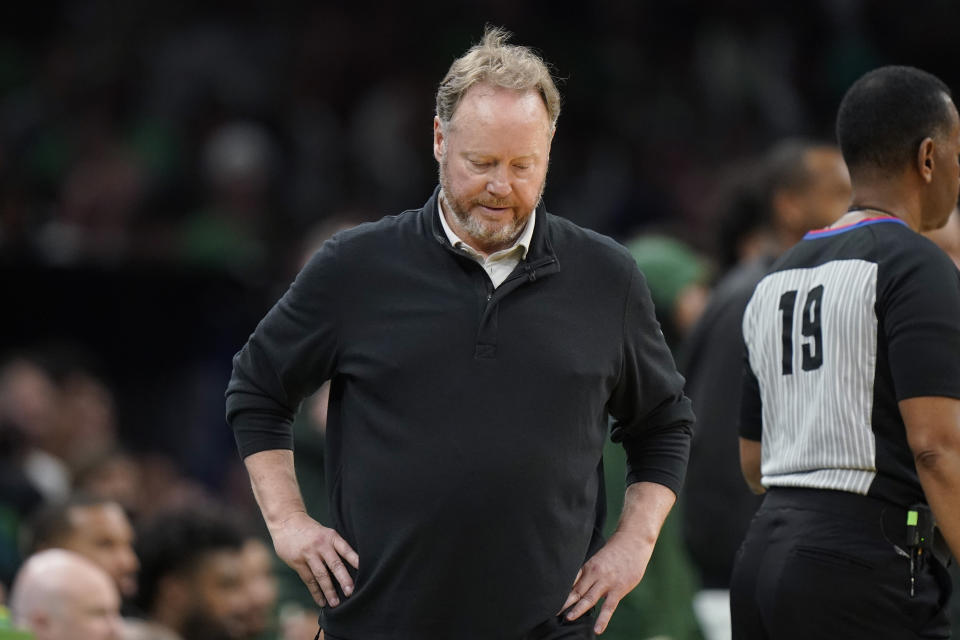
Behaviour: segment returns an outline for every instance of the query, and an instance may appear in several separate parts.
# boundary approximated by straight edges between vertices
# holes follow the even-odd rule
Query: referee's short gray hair
[[[520,90],[536,90],[543,99],[551,124],[551,129],[555,127],[560,111],[560,96],[547,65],[540,57],[527,47],[505,44],[512,34],[502,28],[488,26],[480,43],[470,48],[465,54],[454,61],[439,86],[436,97],[436,114],[443,126],[450,122],[463,96],[472,85],[479,83],[488,83],[496,86]]]

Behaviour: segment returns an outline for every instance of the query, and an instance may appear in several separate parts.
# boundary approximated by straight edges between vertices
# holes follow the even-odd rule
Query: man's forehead
[[[98,533],[104,529],[116,531],[133,531],[125,514],[120,506],[112,503],[101,503],[89,505],[74,505],[68,511],[68,518],[76,533],[89,532],[92,527],[98,527]]]
[[[472,121],[478,119],[486,121],[501,119],[505,116],[524,117],[531,120],[542,120],[549,128],[549,118],[544,100],[536,89],[515,89],[497,86],[487,83],[476,83],[465,92],[451,118],[451,125],[464,124],[464,120],[468,119]]]

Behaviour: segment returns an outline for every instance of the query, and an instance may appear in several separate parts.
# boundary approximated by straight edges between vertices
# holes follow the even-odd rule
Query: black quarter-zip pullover
[[[628,482],[651,481],[679,491],[688,456],[692,410],[658,325],[645,281],[629,253],[615,242],[539,209],[529,254],[496,290],[480,265],[451,247],[437,218],[437,190],[424,207],[340,233],[322,246],[236,356],[227,395],[227,418],[234,429],[241,455],[292,446],[290,423],[302,398],[331,378],[326,450],[332,525],[361,557],[353,596],[324,611],[323,624],[331,636],[351,640],[519,639],[559,611],[582,564],[594,549],[602,448],[613,415],[613,439],[625,442],[629,465]]]

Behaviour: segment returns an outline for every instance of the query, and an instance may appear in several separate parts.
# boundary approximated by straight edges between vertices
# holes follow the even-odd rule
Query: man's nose
[[[503,198],[510,194],[511,188],[507,167],[500,165],[495,168],[487,183],[487,191],[492,195],[499,198]]]

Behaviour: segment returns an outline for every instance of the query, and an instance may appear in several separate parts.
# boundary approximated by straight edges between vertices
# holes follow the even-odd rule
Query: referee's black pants
[[[950,638],[950,625],[945,611],[951,588],[947,570],[929,553],[923,554],[915,569],[914,596],[910,596],[910,561],[890,541],[879,515],[887,503],[846,492],[777,488],[769,491],[756,515],[738,552],[731,580],[732,635],[734,640],[888,639],[895,640]]]

